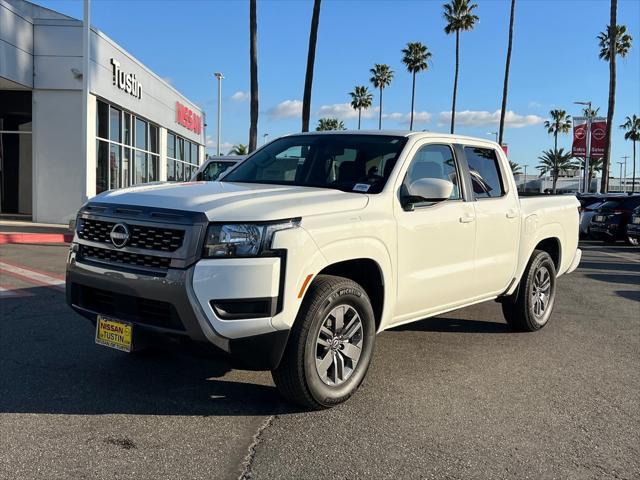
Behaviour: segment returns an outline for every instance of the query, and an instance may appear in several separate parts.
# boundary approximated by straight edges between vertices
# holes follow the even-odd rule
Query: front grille
[[[137,225],[132,225],[126,224],[131,234],[126,246],[136,248],[169,252],[173,252],[182,246],[185,232],[184,230]],[[117,222],[113,222],[90,219],[81,219],[78,228],[78,236],[82,239],[97,242],[111,244],[110,233]]]
[[[73,304],[96,313],[111,316],[121,320],[174,330],[184,331],[185,329],[174,306],[170,303],[121,294],[82,285],[72,284],[71,288]]]
[[[171,258],[148,255],[135,254],[118,250],[105,249],[85,245],[81,245],[80,250],[80,257],[92,261],[106,262],[132,266],[165,270],[169,268]]]

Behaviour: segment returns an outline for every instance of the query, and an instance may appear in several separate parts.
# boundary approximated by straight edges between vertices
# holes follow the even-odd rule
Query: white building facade
[[[0,0],[0,213],[7,215],[24,215],[38,222],[67,223],[86,200],[105,190],[156,181],[187,180],[204,159],[205,121],[202,110],[99,30],[90,28],[88,93],[83,92],[83,22],[22,0]],[[84,101],[88,101],[88,118],[85,128],[83,112]]]

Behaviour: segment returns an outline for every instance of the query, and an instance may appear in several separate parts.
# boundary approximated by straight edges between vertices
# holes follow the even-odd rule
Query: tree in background
[[[356,86],[353,92],[348,93],[352,99],[351,103],[351,107],[358,111],[358,130],[360,130],[361,124],[361,113],[362,109],[367,109],[371,107],[372,103],[373,97],[371,93],[366,86]]]
[[[502,102],[499,129],[498,143],[502,146],[504,132],[505,118],[507,105],[508,85],[510,67],[512,48],[513,31],[515,11],[515,4],[516,0],[511,0],[510,18],[509,29],[508,44],[504,78]]]
[[[321,4],[321,0],[315,0],[313,10],[310,30],[308,52],[304,87],[302,111],[302,132],[309,132],[312,87],[315,58],[320,11]]]
[[[557,181],[560,174],[576,168],[576,166],[571,159],[571,152],[564,152],[563,148],[551,150],[543,151],[543,154],[537,158],[541,161],[537,167],[541,171],[540,176],[550,173],[552,177],[552,193],[555,194]]]
[[[344,123],[336,118],[320,118],[316,127],[316,131],[329,131],[342,130],[346,130]]]
[[[617,0],[611,0],[610,5],[610,21],[606,33],[602,31],[598,37],[600,49],[599,55],[601,59],[609,62],[609,88],[607,118],[605,146],[604,149],[604,159],[601,183],[601,192],[606,193],[608,190],[610,163],[611,141],[611,136],[615,105],[616,81],[616,55],[626,56],[631,46],[631,38],[627,33],[625,40],[621,46],[619,42],[618,34],[623,32],[617,22]],[[624,30],[626,33],[626,26]]]
[[[250,0],[250,119],[249,142],[249,152],[253,152],[257,146],[258,110],[258,89],[257,56],[257,21],[256,0]]]
[[[560,133],[565,134],[570,132],[572,128],[571,116],[565,111],[560,109],[554,109],[549,112],[551,119],[544,122],[544,126],[549,134],[553,134],[554,138],[554,150],[558,150],[558,134]]]
[[[509,164],[513,175],[522,174],[521,166],[515,162],[509,160]]]
[[[600,107],[598,107],[594,109],[589,107],[585,107],[584,109],[583,107],[583,116],[592,120],[596,117],[597,117],[599,113]]]
[[[591,183],[595,173],[602,171],[603,162],[603,158],[590,158],[589,164],[588,183],[590,190]],[[582,158],[578,160],[580,168],[584,169],[585,160]]]
[[[444,17],[447,23],[444,30],[446,34],[456,33],[456,53],[454,83],[453,89],[450,133],[453,134],[455,129],[455,116],[460,57],[460,31],[471,31],[480,18],[472,12],[477,8],[477,4],[472,3],[468,0],[452,0],[448,3],[443,5],[444,11]]]
[[[374,67],[369,71],[372,75],[370,81],[374,87],[379,89],[379,129],[381,129],[383,108],[383,90],[390,85],[393,78],[394,73],[387,64],[375,64]]]
[[[412,83],[411,108],[410,119],[410,131],[413,127],[415,95],[415,88],[416,74],[420,72],[428,69],[428,61],[431,59],[432,55],[426,46],[419,42],[409,42],[406,47],[402,50],[403,56],[402,61],[405,65],[407,69],[413,76]]]
[[[233,146],[231,150],[229,151],[228,155],[246,155],[249,153],[248,148],[248,146],[244,144],[238,144]]]
[[[640,140],[640,118],[634,114],[631,117],[627,116],[624,123],[619,127],[627,131],[624,134],[625,141],[626,140],[632,141],[633,149],[633,160],[632,183],[632,188],[631,192],[634,193],[635,191],[636,167],[636,142]]]

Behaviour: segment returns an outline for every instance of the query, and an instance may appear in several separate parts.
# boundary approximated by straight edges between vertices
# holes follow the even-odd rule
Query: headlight
[[[300,219],[289,220],[270,223],[261,223],[243,224],[239,223],[213,224],[209,225],[204,243],[203,256],[207,258],[252,257],[272,254],[271,245],[274,233],[278,231],[299,227]]]

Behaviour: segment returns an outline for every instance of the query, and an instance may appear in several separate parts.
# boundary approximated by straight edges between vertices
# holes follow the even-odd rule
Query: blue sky
[[[411,77],[401,62],[401,50],[408,41],[422,41],[434,55],[429,70],[418,75],[416,99],[417,129],[448,132],[448,123],[442,121],[442,112],[450,111],[454,62],[455,37],[443,33],[442,0],[326,0],[322,2],[312,101],[312,125],[321,116],[340,116],[348,128],[357,128],[357,115],[343,104],[349,101],[348,93],[357,84],[368,85],[369,69],[375,63],[388,63],[395,72],[395,79],[384,95],[384,128],[408,128],[406,117],[410,109]],[[207,111],[207,135],[215,140],[216,96],[214,71],[224,72],[222,150],[236,143],[247,143],[249,116],[248,0],[184,1],[92,0],[92,23]],[[608,22],[609,0],[517,0],[508,110],[515,114],[504,135],[513,161],[534,167],[541,150],[552,147],[552,140],[541,124],[551,108],[563,108],[571,114],[581,113],[573,100],[591,100],[606,117],[608,86],[608,64],[598,59],[597,35]],[[312,2],[304,0],[264,0],[258,2],[258,49],[260,104],[259,137],[268,132],[270,138],[298,131]],[[457,132],[488,138],[487,132],[497,131],[496,112],[500,107],[508,28],[509,0],[477,0],[480,20],[474,31],[462,33]],[[619,0],[618,23],[626,24],[636,44],[627,58],[618,61],[618,82],[615,126],[623,122],[625,115],[640,114],[640,1]],[[37,1],[42,5],[82,19],[82,2],[78,0]],[[632,147],[617,127],[613,141],[613,160],[617,162],[622,155],[631,155]],[[371,110],[363,120],[363,128],[377,128],[377,112]],[[570,149],[570,136],[563,136],[559,145]],[[374,106],[379,102],[375,91]]]

